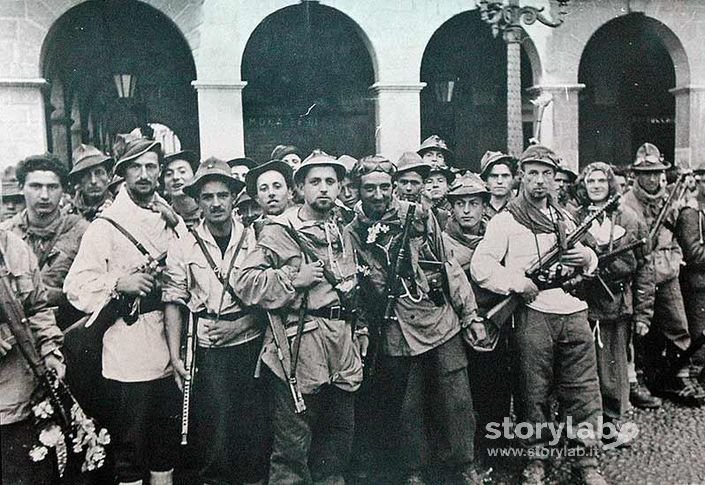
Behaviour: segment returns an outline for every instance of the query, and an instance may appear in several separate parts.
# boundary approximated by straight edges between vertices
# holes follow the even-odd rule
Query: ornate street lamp
[[[482,20],[491,25],[492,32],[495,37],[502,31],[504,40],[507,45],[507,148],[509,155],[519,156],[523,149],[521,84],[521,65],[520,46],[524,32],[523,25],[530,25],[538,21],[544,25],[554,28],[560,26],[567,11],[567,5],[570,0],[557,0],[559,8],[559,16],[556,21],[543,15],[544,8],[538,8],[530,6],[520,6],[519,0],[477,0]]]

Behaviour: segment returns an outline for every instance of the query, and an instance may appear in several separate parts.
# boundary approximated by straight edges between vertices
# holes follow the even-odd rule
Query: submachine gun
[[[525,271],[525,275],[533,281],[540,290],[562,287],[565,281],[558,278],[552,281],[547,277],[549,270],[553,265],[558,264],[563,253],[563,249],[558,242]],[[490,321],[499,329],[508,321],[522,301],[520,294],[512,293],[504,298],[487,312],[485,319]],[[594,222],[606,212],[617,206],[621,195],[617,194],[608,200],[606,204],[588,218],[567,236],[565,243],[567,248],[571,248],[583,238]]]

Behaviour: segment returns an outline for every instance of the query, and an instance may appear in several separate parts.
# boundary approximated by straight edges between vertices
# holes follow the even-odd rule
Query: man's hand
[[[360,354],[363,360],[366,358],[368,350],[369,344],[369,339],[368,335],[361,334],[357,334],[355,338],[357,343]]]
[[[230,321],[220,320],[217,324],[213,321],[204,319],[199,321],[199,324],[205,333],[211,345],[217,346],[232,340],[241,330],[235,321]]]
[[[292,283],[295,288],[308,288],[320,282],[324,279],[323,272],[323,265],[321,261],[317,261],[312,263],[302,263],[296,277]]]
[[[586,246],[576,246],[565,251],[561,257],[560,263],[566,266],[579,267],[585,267],[590,263],[591,257],[591,252]]]
[[[117,292],[128,295],[137,296],[146,296],[154,287],[156,280],[153,275],[144,273],[136,273],[121,277],[117,282],[116,288]]]
[[[636,335],[642,337],[646,335],[649,331],[649,325],[642,321],[638,321],[638,319],[635,323],[634,328]]]
[[[4,357],[12,348],[12,344],[9,342],[0,338],[0,357]]]
[[[539,292],[539,290],[535,283],[529,278],[524,277],[519,286],[515,291],[516,293],[521,295],[524,300],[528,303],[530,303],[535,299]]]
[[[487,334],[486,328],[484,323],[480,321],[474,321],[469,327],[470,332],[472,333],[474,337],[478,342],[482,341],[486,339],[488,335]]]
[[[189,380],[191,375],[186,371],[184,363],[179,357],[171,357],[171,364],[174,370],[174,378],[179,390],[183,392],[183,385],[184,381]]]
[[[54,371],[59,379],[63,379],[65,375],[66,367],[65,365],[59,357],[53,354],[49,354],[44,358],[44,362],[48,370]]]

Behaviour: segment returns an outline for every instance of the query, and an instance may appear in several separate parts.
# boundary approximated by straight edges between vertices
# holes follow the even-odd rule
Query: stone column
[[[541,143],[553,149],[563,160],[569,168],[578,173],[579,122],[578,113],[579,105],[578,94],[585,86],[584,84],[552,84],[532,86],[528,91],[533,95],[538,96],[545,92],[552,96],[552,102],[545,109],[541,127]]]
[[[404,151],[415,150],[420,142],[420,91],[425,87],[426,83],[395,84],[375,83],[370,88],[376,99],[375,106],[375,114],[376,126],[375,133],[377,153],[384,155],[394,162],[399,158]]]
[[[45,118],[44,97],[44,89],[49,85],[44,78],[0,78],[0,104],[2,108],[1,123],[4,127],[0,131],[0,152],[2,156],[0,160],[0,169],[6,165],[15,164],[20,160],[30,155],[42,153],[47,151],[47,127]]]
[[[669,90],[674,95],[676,107],[675,112],[675,164],[684,167],[692,167],[702,160],[703,154],[705,154],[705,114],[705,85],[689,85]]]
[[[214,156],[225,160],[245,155],[242,91],[247,83],[243,81],[230,81],[222,82],[196,80],[191,83],[198,93],[199,130],[200,134],[200,151],[203,158]]]

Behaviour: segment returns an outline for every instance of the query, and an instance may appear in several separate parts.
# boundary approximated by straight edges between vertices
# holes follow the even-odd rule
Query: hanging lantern
[[[121,74],[115,74],[113,77],[119,98],[126,99],[130,99],[134,97],[136,85],[136,76],[132,74],[125,73]]]

